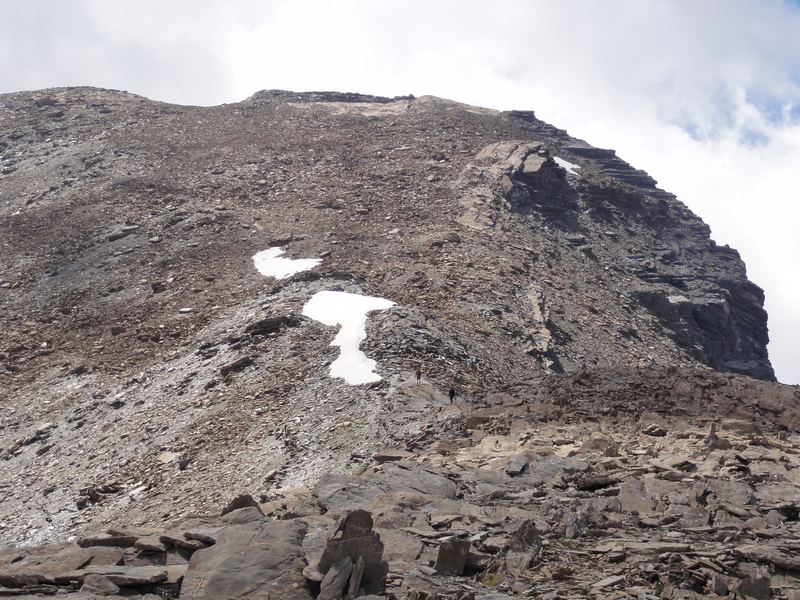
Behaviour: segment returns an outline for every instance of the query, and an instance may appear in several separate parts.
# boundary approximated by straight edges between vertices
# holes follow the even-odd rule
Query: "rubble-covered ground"
[[[395,598],[698,598],[703,597],[800,598],[800,576],[798,390],[729,374],[633,370],[545,377],[482,397],[450,401],[428,395],[430,384],[410,378],[397,384],[395,401],[416,402],[429,418],[416,434],[361,459],[359,474],[328,474],[312,485],[285,487],[261,502],[239,499],[225,516],[180,519],[159,528],[108,526],[69,544],[3,550],[0,556],[0,585],[18,587],[27,582],[31,594],[77,590],[66,597],[91,598],[100,586],[127,597],[145,598],[147,593],[199,598],[314,598],[319,591],[323,573],[317,570],[343,519],[358,510],[368,511],[378,537],[357,537],[356,554],[386,564],[372,575],[368,564],[359,586]],[[112,501],[115,491],[99,491],[97,503]]]

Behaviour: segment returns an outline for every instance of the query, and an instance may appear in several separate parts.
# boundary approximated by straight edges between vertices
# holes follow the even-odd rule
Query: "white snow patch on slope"
[[[341,328],[331,344],[340,347],[340,355],[330,366],[330,376],[344,379],[349,385],[357,385],[382,380],[374,370],[377,362],[368,358],[359,348],[366,335],[365,326],[368,312],[388,309],[395,303],[386,299],[338,291],[319,291],[304,306],[302,314],[330,326],[339,325]]]
[[[580,169],[580,166],[572,163],[566,160],[559,157],[553,157],[554,161],[561,167],[565,169],[569,174],[578,175],[575,169]]]
[[[280,257],[285,251],[279,247],[271,247],[269,249],[259,252],[252,257],[255,267],[262,275],[282,279],[299,272],[311,269],[322,262],[322,259],[290,259]]]

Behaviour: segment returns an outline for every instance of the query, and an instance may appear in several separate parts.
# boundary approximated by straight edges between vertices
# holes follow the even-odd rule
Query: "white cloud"
[[[624,159],[649,172],[710,224],[717,240],[740,249],[752,279],[765,288],[770,315],[771,357],[781,380],[800,383],[800,364],[793,341],[800,338],[800,323],[793,306],[800,298],[800,221],[795,198],[800,185],[800,37],[800,6],[787,0],[560,0],[500,0],[490,3],[479,0],[340,0],[233,1],[224,3],[190,0],[120,2],[28,0],[0,5],[0,91],[64,84],[90,84],[128,89],[161,100],[201,104],[235,101],[263,88],[348,90],[382,94],[432,94],[490,107],[532,109],[544,119],[596,145],[616,148]]]

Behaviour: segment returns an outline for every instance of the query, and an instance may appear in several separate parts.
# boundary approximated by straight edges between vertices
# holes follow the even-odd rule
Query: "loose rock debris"
[[[0,236],[8,250],[0,258],[0,404],[0,596],[245,598],[382,597],[414,599],[798,597],[797,389],[772,383],[763,292],[749,281],[737,252],[711,241],[708,226],[645,173],[523,111],[496,112],[429,97],[381,98],[352,94],[261,91],[244,102],[217,107],[179,107],[108,89],[62,88],[0,96]],[[338,354],[329,327],[302,314],[307,302],[323,291],[395,303],[370,314],[347,346],[367,375],[355,385],[329,374]],[[251,258],[266,247],[288,268],[260,277]]]

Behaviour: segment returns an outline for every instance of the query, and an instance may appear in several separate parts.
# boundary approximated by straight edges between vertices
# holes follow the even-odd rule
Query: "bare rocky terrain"
[[[0,95],[0,508],[0,597],[334,598],[372,595],[422,599],[800,597],[798,388],[777,384],[766,353],[767,323],[762,291],[750,282],[736,250],[712,242],[707,225],[641,170],[522,111],[497,112],[430,97],[379,98],[354,94],[263,91],[238,104],[209,107],[171,106],[120,91],[68,88]],[[370,314],[362,350],[377,363],[378,382],[354,387],[328,375],[336,329],[302,315],[311,296],[327,289],[391,299],[394,307]],[[320,265],[281,280],[258,274],[252,255],[279,246],[289,258],[322,258]]]

